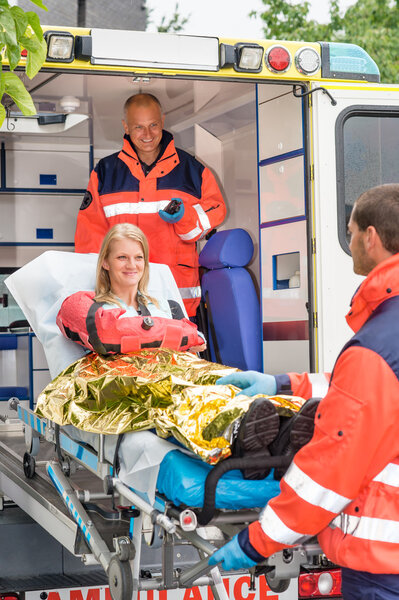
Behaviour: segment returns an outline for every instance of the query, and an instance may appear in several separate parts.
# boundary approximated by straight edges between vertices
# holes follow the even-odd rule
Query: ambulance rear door
[[[347,225],[353,204],[359,195],[371,187],[385,183],[399,182],[399,87],[369,83],[331,83],[313,84],[313,88],[323,86],[330,96],[322,90],[315,90],[311,95],[311,118],[313,146],[313,172],[314,184],[312,189],[311,212],[313,239],[313,282],[315,366],[318,371],[331,370],[337,355],[352,333],[344,318],[348,311],[351,298],[363,278],[354,274],[348,244]]]

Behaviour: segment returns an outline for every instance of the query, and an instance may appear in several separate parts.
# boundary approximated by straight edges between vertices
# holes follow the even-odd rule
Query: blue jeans
[[[399,600],[399,574],[374,574],[362,571],[358,571],[346,568],[342,568],[342,595],[345,600]]]

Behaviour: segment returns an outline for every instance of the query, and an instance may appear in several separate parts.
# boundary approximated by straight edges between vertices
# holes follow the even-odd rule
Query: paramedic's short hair
[[[143,106],[147,106],[152,103],[155,103],[159,108],[162,114],[162,107],[160,102],[157,97],[150,93],[138,93],[129,97],[126,101],[124,105],[124,117],[131,105]]]
[[[97,263],[95,295],[95,301],[120,304],[115,296],[112,292],[110,279],[108,271],[103,266],[104,261],[108,256],[110,252],[112,242],[117,240],[130,239],[140,244],[142,248],[144,257],[144,267],[143,274],[138,285],[138,290],[142,296],[141,298],[146,305],[150,301],[158,306],[158,301],[147,294],[147,288],[149,280],[149,248],[147,238],[141,229],[133,224],[125,223],[120,223],[110,228],[103,240]]]
[[[355,221],[361,231],[365,231],[368,226],[374,226],[380,238],[385,249],[393,254],[399,253],[399,183],[386,184],[375,187],[363,193],[356,201],[352,213],[352,220]]]

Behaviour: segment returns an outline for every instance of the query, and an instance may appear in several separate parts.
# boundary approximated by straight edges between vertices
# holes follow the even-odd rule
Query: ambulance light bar
[[[312,75],[316,73],[320,68],[321,62],[320,56],[314,48],[310,47],[303,47],[298,50],[295,55],[295,65],[298,71],[306,75]]]
[[[207,71],[217,71],[219,67],[219,43],[218,38],[197,36],[131,31],[96,29],[91,29],[91,36],[83,36],[77,39],[75,55],[77,59],[90,59],[91,64],[100,65],[127,66],[145,68],[185,69]],[[87,54],[91,45],[90,56]]]
[[[74,45],[74,37],[71,33],[65,32],[48,31],[44,33],[47,44],[47,53],[46,62],[72,62],[74,59],[73,53]]]
[[[329,43],[321,42],[322,72],[322,77],[328,78],[351,79],[380,82],[380,77],[379,69],[374,61],[367,53],[364,49],[354,44],[344,43]]]
[[[258,44],[248,43],[239,43],[234,46],[222,43],[220,46],[220,67],[232,65],[235,70],[239,72],[260,72],[262,69],[262,60],[264,51],[263,47]]]

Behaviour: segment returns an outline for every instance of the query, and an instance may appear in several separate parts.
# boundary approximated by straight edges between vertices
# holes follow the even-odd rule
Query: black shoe
[[[320,398],[311,398],[304,403],[300,409],[294,416],[287,418],[281,423],[280,430],[276,438],[270,446],[270,451],[273,456],[290,455],[294,456],[297,451],[311,440],[314,430],[314,421],[316,412],[320,402]],[[284,474],[286,469],[275,469],[274,478],[280,480]]]
[[[233,457],[241,457],[250,458],[251,454],[258,454],[263,451],[266,457],[270,455],[268,448],[269,444],[274,440],[279,430],[280,420],[275,406],[268,398],[260,397],[253,401],[248,410],[242,419],[232,449]],[[250,467],[241,470],[245,479],[262,479],[268,475],[271,469],[262,469]]]

